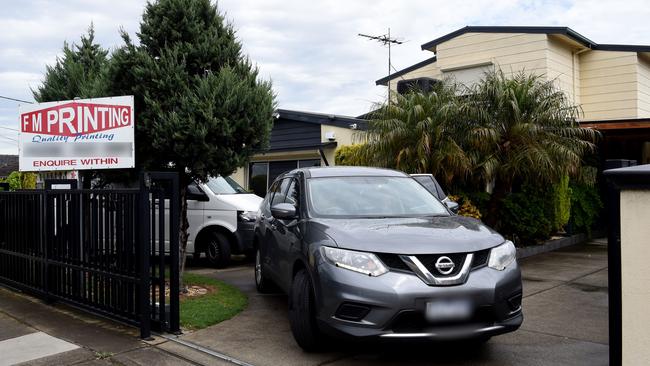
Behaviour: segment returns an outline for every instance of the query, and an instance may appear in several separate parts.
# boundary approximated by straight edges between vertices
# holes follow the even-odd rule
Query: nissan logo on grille
[[[439,272],[444,275],[448,275],[449,274],[454,270],[455,266],[454,262],[448,257],[446,256],[443,256],[439,257],[435,264],[435,267],[438,271]]]

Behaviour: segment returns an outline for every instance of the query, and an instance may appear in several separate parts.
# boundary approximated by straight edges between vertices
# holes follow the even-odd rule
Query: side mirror
[[[277,219],[286,220],[291,220],[296,219],[297,215],[295,206],[291,204],[287,203],[280,203],[271,207],[271,212],[273,217]]]
[[[448,200],[444,202],[448,209],[452,212],[456,214],[458,213],[459,209],[459,205],[457,202],[449,200]]]
[[[209,201],[209,198],[205,192],[201,190],[198,186],[192,184],[187,187],[186,192],[186,199],[189,200],[203,201],[204,202]]]

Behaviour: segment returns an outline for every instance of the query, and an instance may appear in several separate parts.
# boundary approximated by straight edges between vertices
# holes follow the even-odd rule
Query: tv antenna
[[[391,32],[389,27],[387,34],[376,36],[359,33],[358,32],[358,36],[367,38],[371,40],[375,40],[381,43],[385,46],[388,46],[388,103],[390,106],[391,99],[391,95],[390,80],[392,64],[391,63],[391,44],[401,44],[405,42],[391,37]]]

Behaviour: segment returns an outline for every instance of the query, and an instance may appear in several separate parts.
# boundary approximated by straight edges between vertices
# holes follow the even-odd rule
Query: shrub
[[[480,220],[482,216],[480,211],[477,206],[474,205],[469,197],[463,194],[457,195],[449,195],[448,198],[453,201],[457,202],[459,205],[458,215],[475,218]]]
[[[487,213],[488,209],[488,205],[490,198],[490,193],[483,191],[475,191],[473,192],[462,192],[458,194],[462,197],[466,197],[469,201],[470,200],[472,205],[476,207],[481,217],[485,217]]]
[[[364,150],[366,146],[365,144],[353,144],[339,147],[335,153],[335,165],[352,166],[364,166],[368,165],[367,159],[365,159],[365,152]]]
[[[514,241],[517,245],[529,245],[548,238],[553,228],[552,218],[548,214],[548,197],[541,190],[528,186],[521,192],[511,194],[503,200],[499,214],[500,214],[501,229],[502,233]]]
[[[578,183],[571,183],[571,205],[570,224],[573,230],[577,232],[584,232],[591,236],[591,230],[598,218],[603,206],[597,187],[595,185],[591,185]]]
[[[6,181],[9,185],[10,190],[29,189],[36,189],[36,182],[37,178],[36,174],[27,172],[22,173],[17,171],[13,171],[7,178]]]
[[[554,184],[552,188],[553,202],[553,231],[561,230],[569,221],[571,212],[571,189],[569,186],[569,176],[563,176],[558,183]]]
[[[37,176],[35,173],[25,172],[26,173],[22,173],[21,180],[22,189],[36,189]]]

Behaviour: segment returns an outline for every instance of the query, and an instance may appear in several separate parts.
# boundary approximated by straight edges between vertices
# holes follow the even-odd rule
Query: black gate
[[[95,313],[139,327],[143,338],[149,338],[151,329],[172,332],[179,332],[179,297],[178,274],[179,252],[178,239],[179,213],[178,176],[173,173],[146,173],[142,175],[140,189],[84,190],[42,190],[7,192],[0,191],[0,282],[33,294],[50,301],[62,301]]]

